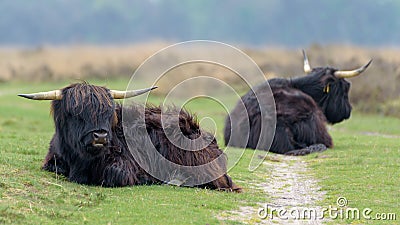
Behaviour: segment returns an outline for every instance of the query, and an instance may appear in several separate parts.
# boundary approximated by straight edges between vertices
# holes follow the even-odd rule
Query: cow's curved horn
[[[114,99],[121,99],[134,97],[145,93],[157,88],[159,87],[155,86],[153,87],[137,90],[126,91],[122,91],[110,90],[111,94]]]
[[[54,91],[43,92],[28,94],[18,94],[18,96],[34,100],[61,100],[62,98],[62,94],[61,90],[52,90]]]
[[[304,67],[304,72],[307,74],[311,72],[311,68],[306,54],[304,49],[303,51],[302,49],[303,55],[304,66],[303,69]]]
[[[359,75],[363,72],[365,71],[372,61],[372,58],[367,64],[357,69],[349,71],[337,71],[333,74],[338,78],[349,78],[354,77]]]

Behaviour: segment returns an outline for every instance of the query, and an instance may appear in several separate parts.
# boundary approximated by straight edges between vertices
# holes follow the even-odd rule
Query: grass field
[[[323,204],[324,206],[332,205],[337,207],[335,202],[338,197],[345,197],[348,201],[348,207],[357,208],[361,211],[366,208],[373,210],[370,214],[371,218],[375,218],[377,213],[395,213],[397,216],[397,224],[400,218],[400,133],[400,119],[388,118],[378,116],[362,115],[355,113],[349,121],[334,126],[331,131],[336,144],[335,148],[317,155],[311,155],[307,157],[321,182],[322,189],[328,192],[328,196]],[[377,224],[381,223],[396,224],[394,221],[380,221],[372,219],[368,221],[362,220],[361,221],[343,220],[344,223],[366,223]]]
[[[229,173],[238,184],[244,188],[244,193],[236,194],[192,188],[183,188],[163,185],[116,188],[104,188],[80,185],[66,181],[65,177],[42,171],[40,167],[46,153],[54,128],[49,112],[49,101],[31,101],[17,97],[16,93],[49,90],[65,86],[68,82],[38,84],[8,83],[0,84],[0,205],[0,223],[39,224],[69,223],[74,224],[174,224],[241,224],[234,221],[218,221],[215,216],[224,211],[234,210],[244,205],[252,206],[261,201],[268,201],[268,197],[262,190],[252,188],[251,182],[268,177],[268,170],[262,166],[253,172],[247,170],[253,151],[247,150],[237,165]],[[370,115],[363,115],[355,113],[350,120],[330,128],[335,142],[335,148],[319,154],[308,155],[304,159],[309,163],[323,190],[327,191],[327,197],[322,206],[335,205],[337,197],[347,197],[349,207],[370,208],[375,212],[400,214],[400,168],[400,120]],[[213,102],[200,100],[186,105],[190,110],[198,113],[199,117],[210,116],[215,119],[218,128],[222,128],[225,114],[221,108],[215,106]],[[125,89],[127,80],[115,80],[109,81],[101,80],[90,82],[99,85],[105,85],[113,89]],[[336,220],[332,223],[369,223],[385,222],[391,225],[397,221],[355,220]],[[218,140],[222,146],[222,130],[217,128]],[[152,103],[159,104],[158,98],[151,98]]]

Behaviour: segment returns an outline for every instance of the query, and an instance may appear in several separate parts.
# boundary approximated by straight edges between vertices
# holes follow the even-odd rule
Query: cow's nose
[[[97,132],[93,132],[93,143],[96,144],[106,144],[108,140],[107,141],[107,136],[108,136],[107,132],[101,131]]]

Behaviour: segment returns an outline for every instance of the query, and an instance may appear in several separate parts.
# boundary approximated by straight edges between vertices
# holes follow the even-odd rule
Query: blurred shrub
[[[79,46],[57,47],[48,46],[31,49],[0,48],[0,82],[6,82],[12,80],[20,80],[29,82],[52,81],[67,79],[110,78],[118,76],[130,77],[138,66],[147,58],[168,44],[160,42],[128,46],[111,46],[107,47],[89,46]],[[350,98],[355,108],[363,112],[384,114],[400,117],[400,56],[400,49],[380,48],[363,48],[352,46],[338,45],[322,46],[315,44],[306,49],[312,67],[329,66],[344,70],[353,69],[362,65],[372,58],[373,62],[366,72],[361,76],[350,79],[352,83]],[[268,78],[273,77],[283,77],[304,76],[301,49],[288,49],[276,47],[263,47],[256,49],[243,48],[243,51],[255,61]],[[170,71],[171,75],[159,81],[164,90],[168,90],[178,83],[192,76],[205,75],[211,75],[232,85],[242,85],[242,81],[229,71],[205,64],[193,64]],[[192,90],[210,87],[199,84]]]

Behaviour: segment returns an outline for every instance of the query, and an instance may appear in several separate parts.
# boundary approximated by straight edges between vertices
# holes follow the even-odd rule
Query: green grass
[[[332,205],[337,208],[336,201],[337,197],[345,197],[348,201],[348,207],[353,208],[357,208],[361,211],[366,208],[372,209],[371,217],[373,218],[377,213],[396,213],[398,222],[400,217],[400,119],[369,115],[362,115],[355,113],[350,120],[341,124],[335,125],[331,132],[333,136],[336,148],[319,154],[307,156],[307,158],[319,179],[323,190],[327,191],[328,196],[322,204],[324,206]],[[335,220],[333,224],[340,223],[350,223],[363,224],[367,223],[376,224],[381,223],[392,224],[396,221],[383,221],[362,219],[360,220]]]
[[[214,216],[224,211],[237,209],[242,205],[256,206],[257,202],[268,202],[268,196],[260,190],[251,188],[251,182],[268,178],[267,168],[261,166],[254,172],[248,172],[248,167],[253,151],[247,149],[239,162],[229,173],[238,184],[244,188],[244,193],[238,194],[191,188],[185,188],[161,185],[117,188],[105,188],[81,185],[69,182],[63,177],[40,170],[54,127],[50,114],[48,101],[32,101],[17,97],[16,93],[49,90],[65,86],[70,82],[54,83],[32,84],[14,83],[0,84],[0,223],[35,224],[53,224],[57,223],[84,224],[216,224],[221,223]],[[396,135],[400,135],[400,120],[370,115],[362,115],[355,113],[350,120],[335,126],[330,131],[334,138],[335,148],[322,153],[303,157],[311,166],[316,176],[321,180],[320,184],[327,193],[327,198],[321,206],[334,205],[337,197],[342,196],[349,200],[349,207],[370,208],[375,212],[396,212],[399,218],[400,181],[399,170],[400,142]],[[215,119],[217,139],[222,146],[222,130],[225,113],[223,108],[211,100],[196,100],[185,105],[189,110],[198,114],[200,118],[207,116]],[[107,81],[95,80],[90,83],[107,86],[113,89],[124,89],[127,84],[126,80]],[[375,223],[380,221],[355,221],[339,220],[334,222],[349,223]],[[152,96],[151,101],[158,105],[161,99]],[[234,221],[225,221],[226,224],[241,224]],[[233,108],[234,101],[227,99],[226,100]],[[213,125],[205,121],[206,128]]]

